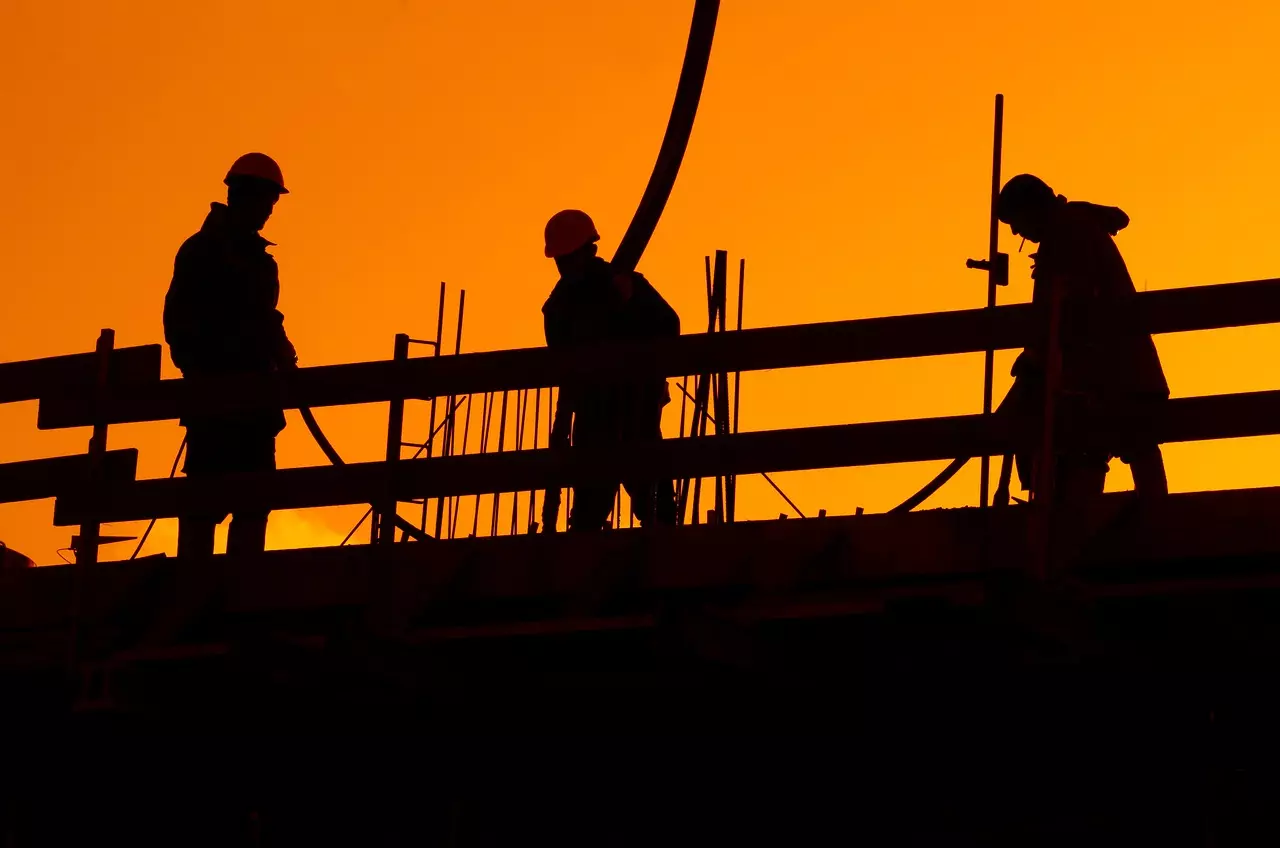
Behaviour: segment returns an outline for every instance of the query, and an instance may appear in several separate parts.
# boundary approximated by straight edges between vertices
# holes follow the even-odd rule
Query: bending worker
[[[1024,174],[1007,181],[998,198],[998,218],[1010,226],[1014,235],[1039,244],[1033,269],[1033,302],[1048,310],[1055,286],[1060,300],[1059,344],[1060,378],[1055,406],[1061,413],[1084,413],[1095,421],[1123,423],[1120,434],[1096,449],[1060,451],[1055,468],[1057,499],[1078,501],[1102,493],[1110,459],[1118,457],[1131,467],[1136,489],[1141,496],[1167,494],[1167,481],[1159,444],[1148,430],[1170,393],[1152,337],[1136,325],[1133,309],[1136,291],[1113,237],[1130,222],[1121,209],[1065,200],[1039,178]],[[1020,354],[1013,367],[1015,383],[1002,407],[1016,411],[1033,421],[1043,417],[1048,333],[1044,332]],[[1025,453],[1018,456],[1018,473],[1024,489],[1033,490],[1034,465],[1040,457]]]
[[[279,166],[263,153],[248,153],[235,161],[226,176],[227,204],[214,202],[200,230],[184,242],[177,255],[173,278],[165,300],[164,328],[172,359],[186,378],[262,373],[296,367],[297,355],[285,332],[282,313],[278,310],[279,284],[277,264],[266,248],[272,244],[260,235],[280,195],[287,193]],[[271,471],[275,469],[275,438],[286,422],[280,409],[183,418],[187,432],[187,456],[183,471],[192,478],[235,472]],[[223,514],[180,517],[178,554],[180,558],[212,555],[215,527],[227,516]],[[268,515],[264,512],[236,513],[228,532],[227,553],[258,553],[264,549]]]
[[[543,307],[545,336],[549,347],[566,347],[605,342],[679,336],[679,316],[644,277],[634,272],[618,274],[597,253],[598,233],[589,215],[577,210],[565,210],[554,215],[545,227],[545,256],[554,259],[561,276]],[[660,440],[662,407],[670,400],[665,379],[561,386],[551,441],[551,447],[616,445],[623,451],[627,442]],[[622,481],[632,502],[632,514],[643,523],[675,524],[675,505],[672,480],[641,480]],[[575,531],[604,529],[612,512],[617,484],[576,487],[568,527]],[[559,489],[547,491],[542,514],[544,532],[554,532],[559,509]]]

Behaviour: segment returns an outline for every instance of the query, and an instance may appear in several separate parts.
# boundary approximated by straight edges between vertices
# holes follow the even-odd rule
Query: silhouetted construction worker
[[[1136,490],[1143,495],[1167,494],[1167,481],[1159,444],[1145,430],[1168,398],[1169,390],[1152,338],[1135,324],[1133,308],[1136,291],[1113,237],[1130,222],[1121,209],[1068,201],[1035,176],[1023,174],[1010,179],[999,195],[998,216],[1016,235],[1039,244],[1033,269],[1033,302],[1048,309],[1054,285],[1060,296],[1059,352],[1060,358],[1059,410],[1089,414],[1098,421],[1119,420],[1127,422],[1128,435],[1100,450],[1063,452],[1058,456],[1055,489],[1063,500],[1079,500],[1102,492],[1110,458],[1118,457],[1131,466]],[[1041,332],[1017,359],[1012,370],[1016,382],[1002,408],[1018,410],[1033,420],[1044,410],[1047,332]],[[1018,456],[1018,472],[1024,488],[1031,489],[1033,455]]]
[[[272,244],[260,235],[280,195],[287,193],[279,166],[263,153],[248,153],[235,161],[226,176],[227,204],[214,202],[199,232],[187,239],[177,254],[173,278],[165,300],[164,328],[172,359],[186,377],[262,373],[296,367],[297,355],[285,332],[282,315],[277,309],[279,284],[277,264],[266,248]],[[270,471],[275,469],[275,437],[285,424],[281,410],[185,418],[182,422],[187,429],[187,456],[183,471],[191,478],[234,472]],[[179,556],[203,556],[212,554],[215,528],[226,514],[181,517],[179,533]],[[261,552],[264,548],[268,514],[236,512],[229,530],[227,553]]]
[[[579,210],[565,210],[551,217],[545,228],[545,256],[554,259],[561,276],[543,307],[545,336],[549,348],[680,335],[679,316],[640,273],[615,273],[609,263],[596,255],[599,235],[590,217]],[[661,409],[670,400],[665,379],[561,386],[552,438],[552,447],[617,445],[623,451],[626,442],[661,440]],[[676,523],[672,480],[641,480],[622,481],[631,500],[633,514],[643,523]],[[597,530],[607,526],[618,484],[575,488],[569,526],[571,530]],[[543,512],[543,532],[553,532],[559,508],[559,489],[547,491]]]

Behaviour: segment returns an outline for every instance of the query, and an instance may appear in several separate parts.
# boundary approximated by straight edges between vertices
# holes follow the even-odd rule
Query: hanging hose
[[[920,490],[903,502],[889,511],[890,514],[909,512],[922,503],[955,476],[972,457],[962,457],[954,460],[941,472]]]
[[[157,519],[153,518],[149,523],[138,544],[129,559],[132,560],[136,559],[146,542],[156,523]],[[170,480],[175,477],[182,456],[187,444],[187,438],[185,434],[176,454],[170,471],[168,476]]]
[[[322,451],[333,465],[338,466],[346,464],[323,432],[310,409],[306,407],[299,407],[299,412],[308,430]],[[425,541],[433,538],[397,514],[394,518],[395,526],[401,530],[404,534],[418,541]]]

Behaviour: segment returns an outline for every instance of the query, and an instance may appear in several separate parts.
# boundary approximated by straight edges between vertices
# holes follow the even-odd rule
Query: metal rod
[[[540,416],[542,390],[539,386],[535,392],[533,435],[533,449],[537,451],[539,442]],[[526,528],[531,531],[536,520],[536,489],[530,489]]]
[[[763,477],[788,504],[795,510],[799,517],[803,518],[807,517],[799,508],[786,494],[776,482],[772,479],[768,473],[762,473]]]
[[[993,142],[988,265],[987,309],[994,309],[996,305],[996,291],[998,283],[998,250],[999,231],[998,208],[1001,174],[1004,99],[1002,94],[997,94],[995,101],[994,136]],[[990,415],[992,411],[993,391],[994,349],[988,348],[984,355],[983,414]],[[980,459],[980,508],[989,506],[990,456],[983,455]]]
[[[501,409],[499,417],[498,453],[504,452],[505,434],[507,424],[508,402],[508,391],[503,391],[502,396]],[[501,492],[494,492],[493,497],[493,502],[491,528],[491,535],[498,536],[498,523],[500,507]]]
[[[446,283],[441,280],[439,293],[437,313],[437,331],[433,349],[433,357],[438,357],[441,351],[443,335],[444,310],[446,302]],[[435,455],[435,433],[436,429],[437,395],[433,392],[430,403],[430,428],[427,443],[427,454],[428,458]],[[422,509],[422,524],[425,531],[426,516],[429,506],[424,502]],[[437,503],[437,538],[438,536],[439,514],[439,503]]]
[[[480,438],[480,454],[486,453],[492,408],[492,393],[486,393],[483,403],[483,407]],[[478,520],[481,494],[476,494],[473,513],[473,526],[471,536],[476,536],[478,532]]]
[[[739,271],[736,323],[735,332],[741,332],[743,325],[743,303],[745,283],[745,258],[740,258]],[[734,372],[733,407],[731,425],[731,432],[736,435],[739,431],[739,416],[741,385],[741,370]],[[728,517],[730,522],[736,521],[736,492],[737,474],[729,476],[730,483],[728,495]]]
[[[726,329],[727,295],[727,251],[717,250],[715,254],[713,281],[713,288],[717,317],[718,331],[723,334]],[[716,431],[716,436],[729,435],[729,410],[728,376],[726,371],[719,371],[716,376]],[[726,509],[726,499],[727,479],[725,475],[716,475],[715,506],[717,523],[723,523],[727,520]]]
[[[528,390],[520,390],[517,395],[517,408],[515,412],[515,452],[522,451],[525,432],[525,422],[527,415]],[[515,536],[518,532],[518,521],[520,490],[515,490],[513,494],[510,528],[510,534]]]
[[[467,408],[467,416],[465,421],[461,452],[462,457],[466,455],[468,450],[469,435],[469,431],[472,414],[472,405],[471,401],[472,395],[467,395],[465,401]],[[455,509],[451,515],[450,538],[456,538],[457,526],[458,521],[461,511],[461,499],[456,496],[454,497]]]

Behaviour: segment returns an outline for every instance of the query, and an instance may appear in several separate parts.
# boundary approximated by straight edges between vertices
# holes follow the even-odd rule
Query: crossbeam
[[[1022,435],[1036,433],[1009,416],[973,415],[753,432],[702,439],[683,439],[628,445],[625,450],[602,448],[543,449],[494,454],[289,469],[269,473],[233,474],[202,481],[183,479],[142,481],[109,489],[96,510],[72,492],[57,499],[54,524],[71,525],[94,519],[107,522],[169,517],[235,507],[247,510],[292,509],[377,502],[390,496],[399,501],[616,481],[635,477],[670,478],[790,471],[949,459],[959,456],[996,455],[1019,449]],[[1280,391],[1176,399],[1169,402],[1163,421],[1155,422],[1153,435],[1160,443],[1280,434]],[[1069,443],[1073,433],[1105,434],[1108,428],[1124,427],[1126,422],[1075,422],[1063,426],[1063,440]]]
[[[1039,326],[1033,307],[1023,304],[995,308],[863,319],[685,336],[643,343],[612,344],[574,350],[533,348],[414,359],[311,367],[288,373],[203,380],[166,380],[113,392],[104,414],[110,423],[176,419],[185,414],[221,413],[254,409],[312,407],[385,402],[400,397],[416,398],[556,386],[581,381],[649,376],[678,377],[690,374],[762,370],[965,353],[1025,347]],[[1134,299],[1135,320],[1150,333],[1168,333],[1280,322],[1280,279],[1145,292]],[[88,426],[93,416],[86,394],[60,392],[42,397],[37,425],[42,429]]]
[[[57,497],[70,489],[85,486],[90,469],[89,456],[83,454],[0,464],[0,504]],[[135,479],[138,455],[137,449],[107,451],[104,456],[102,472],[106,483],[116,485]]]
[[[54,391],[69,394],[91,395],[95,382],[97,370],[97,353],[81,353],[24,361],[0,363],[0,403],[6,403],[36,400]],[[116,389],[143,383],[157,383],[160,379],[162,350],[159,344],[114,349],[111,354],[109,375],[110,385]]]

